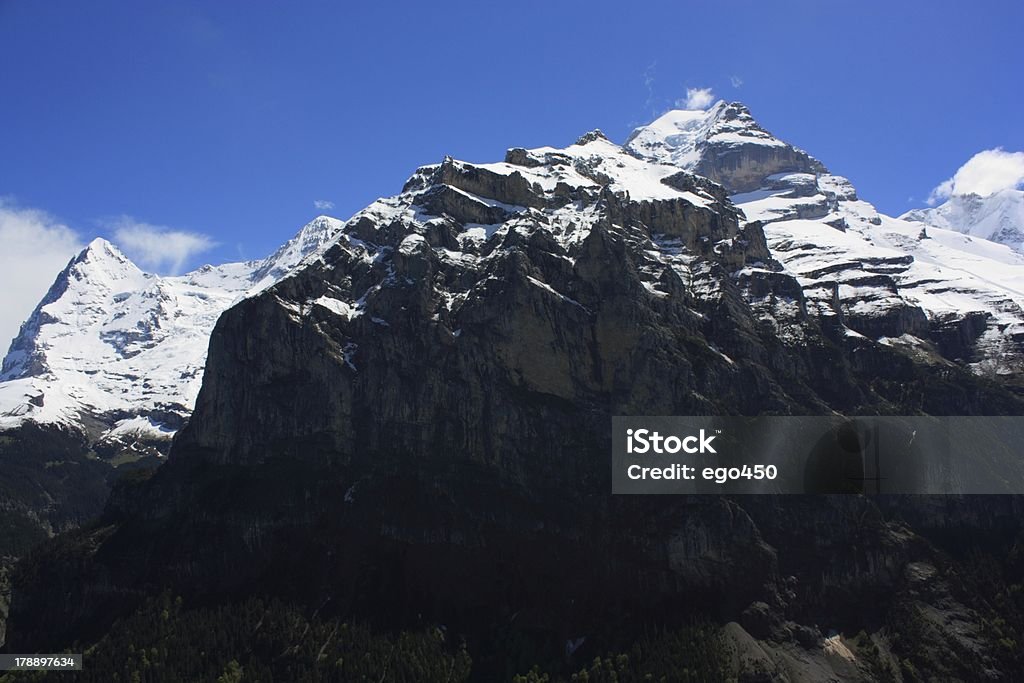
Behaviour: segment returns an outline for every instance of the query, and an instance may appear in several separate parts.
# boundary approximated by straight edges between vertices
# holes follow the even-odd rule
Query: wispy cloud
[[[733,88],[740,88],[744,82],[742,78],[736,75],[732,75],[730,78],[730,81]]]
[[[648,65],[643,74],[643,82],[649,93],[652,89],[655,81],[655,72],[657,65],[657,60]]]
[[[676,101],[676,106],[690,110],[700,110],[707,109],[714,101],[714,96],[711,88],[688,88],[686,92],[686,97]]]
[[[12,200],[0,198],[0,267],[0,326],[0,355],[4,354],[11,339],[16,336],[20,325],[29,315],[46,292],[58,273],[83,246],[80,235],[44,211],[16,206]]]
[[[934,188],[928,197],[927,204],[932,205],[956,195],[976,194],[983,196],[990,195],[1001,190],[1018,187],[1024,184],[1024,152],[1008,152],[999,147],[977,153],[956,171],[953,177],[944,181]]]
[[[656,80],[655,76],[657,65],[657,60],[650,63],[644,71],[642,75],[642,81],[647,93],[647,97],[644,106],[645,110],[650,110],[652,118],[656,115],[655,103],[654,86]]]
[[[129,216],[121,216],[110,223],[109,227],[113,229],[113,240],[125,251],[128,256],[145,268],[161,272],[176,274],[180,273],[187,262],[195,256],[216,246],[216,241],[204,234],[173,229],[168,227],[137,221]]]
[[[333,202],[328,200],[314,200],[313,204],[316,209],[321,211],[325,211],[332,210],[335,206]]]

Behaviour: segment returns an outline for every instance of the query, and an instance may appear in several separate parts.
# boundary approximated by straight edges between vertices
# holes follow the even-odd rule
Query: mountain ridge
[[[1019,501],[1011,497],[911,501],[857,496],[749,497],[741,501],[712,496],[611,496],[610,425],[614,415],[1021,415],[1024,402],[1006,375],[978,373],[971,356],[986,331],[1006,332],[992,311],[956,310],[949,321],[923,295],[1009,297],[1005,317],[1019,314],[1002,284],[985,289],[970,262],[936,273],[924,256],[968,252],[937,237],[918,240],[919,227],[877,215],[844,180],[806,163],[760,135],[729,146],[720,177],[737,179],[731,190],[679,165],[653,161],[594,134],[563,148],[510,149],[502,162],[475,164],[447,158],[416,170],[397,195],[378,199],[343,224],[335,237],[287,277],[224,311],[216,323],[194,412],[176,436],[169,458],[149,476],[121,482],[97,523],[38,548],[18,568],[8,647],[37,651],[98,642],[118,618],[135,612],[146,595],[181,595],[183,604],[214,605],[257,594],[281,600],[308,612],[369,619],[386,629],[425,623],[466,641],[481,681],[508,678],[539,651],[573,668],[648,630],[708,620],[727,631],[738,680],[893,680],[895,671],[948,681],[991,671],[1010,679],[1024,668],[1018,653],[999,644],[1021,636],[1009,586],[1021,578],[1009,551],[1021,536]],[[976,563],[995,569],[969,585]],[[974,254],[988,269],[1001,261]],[[893,245],[908,230],[913,243]]]
[[[569,148],[590,149],[594,153],[565,157],[573,172],[557,179],[530,176],[547,155],[566,155],[555,148],[511,149],[504,162],[472,166],[499,175],[511,161],[525,182],[569,186],[580,181],[652,200],[673,197],[681,187],[696,206],[728,195],[749,221],[761,221],[773,253],[765,262],[780,258],[784,269],[799,278],[811,305],[822,314],[835,314],[844,323],[855,320],[850,332],[887,340],[920,357],[945,356],[988,374],[1016,375],[1023,366],[1024,322],[1024,280],[1017,272],[1020,260],[984,243],[972,243],[934,227],[925,242],[920,228],[886,217],[861,200],[847,179],[830,174],[821,161],[777,138],[760,126],[743,103],[719,101],[707,110],[672,110],[634,131],[620,148],[599,131],[588,132]],[[142,399],[132,385],[143,373],[132,370],[106,386],[103,392],[133,395],[146,410],[135,410],[127,400],[113,406],[81,389],[53,389],[48,407],[43,376],[50,371],[41,348],[50,342],[35,339],[55,323],[43,309],[56,303],[56,287],[67,287],[67,268],[13,341],[0,374],[0,426],[13,427],[28,418],[79,428],[105,412],[118,419],[100,419],[106,430],[93,436],[100,439],[136,435],[166,450],[167,441],[188,416],[195,399],[205,351],[202,334],[195,335],[187,354],[179,381],[166,378],[161,399]],[[221,310],[285,277],[309,254],[322,251],[342,228],[343,222],[320,216],[263,261],[205,267],[178,278],[155,279],[138,271],[119,275],[151,289],[150,298],[174,300],[173,284],[192,277],[194,302],[214,291],[221,301],[204,313],[199,327],[207,336]],[[144,329],[177,314],[166,307],[126,313],[123,306],[92,302],[135,325],[97,332],[110,342],[147,337]],[[461,202],[484,226],[502,215],[503,207]],[[937,350],[904,333],[913,329],[926,339],[934,326],[941,340]],[[612,166],[590,165],[586,157],[613,159]],[[439,167],[454,169],[466,162],[444,161]],[[112,275],[123,265],[115,258],[110,262]],[[443,207],[445,199],[437,195],[429,200]],[[95,241],[78,258],[99,247]],[[484,228],[471,228],[466,235],[479,233]],[[434,193],[462,192],[443,188]],[[406,184],[416,182],[421,169]],[[847,263],[838,269],[836,257]]]

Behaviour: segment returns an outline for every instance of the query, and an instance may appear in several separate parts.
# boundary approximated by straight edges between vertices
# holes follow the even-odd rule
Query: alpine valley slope
[[[1022,508],[1018,498],[898,500],[852,496],[751,496],[737,502],[713,496],[610,496],[610,416],[692,414],[1023,414],[1024,400],[1013,389],[1021,310],[1016,257],[1008,250],[881,216],[819,162],[763,131],[742,105],[719,103],[707,112],[673,112],[635,133],[624,148],[593,131],[566,148],[510,149],[502,163],[473,164],[448,158],[417,170],[396,196],[378,200],[346,222],[328,245],[275,285],[234,304],[217,320],[194,412],[174,441],[170,458],[147,479],[118,485],[100,522],[42,545],[18,565],[12,608],[10,651],[50,651],[76,643],[99,656],[117,619],[138,609],[147,595],[179,595],[186,606],[226,605],[249,596],[273,597],[320,617],[361,618],[384,630],[435,624],[442,641],[465,639],[477,680],[501,680],[538,662],[562,675],[607,652],[629,652],[643,633],[701,619],[720,626],[732,677],[741,680],[1019,680],[1024,673]],[[229,651],[191,632],[212,667],[287,673],[290,649]],[[345,660],[304,662],[326,680],[345,680]],[[93,669],[88,680],[111,680],[114,670]]]

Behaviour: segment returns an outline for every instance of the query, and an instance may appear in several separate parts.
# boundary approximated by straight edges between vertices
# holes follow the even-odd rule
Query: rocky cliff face
[[[727,500],[711,497],[612,497],[609,493],[610,418],[614,415],[891,413],[1020,414],[1024,401],[941,353],[923,357],[916,346],[881,342],[887,334],[934,342],[928,315],[899,298],[881,314],[857,316],[837,283],[830,301],[807,293],[818,289],[779,261],[761,222],[746,220],[722,187],[670,163],[646,160],[593,132],[565,149],[510,150],[504,162],[476,165],[450,159],[418,170],[397,196],[376,202],[347,222],[330,245],[293,275],[224,312],[211,335],[208,363],[194,414],[175,440],[171,458],[150,480],[116,490],[103,523],[30,558],[21,567],[13,604],[12,647],[45,648],[94,637],[145,594],[166,589],[203,601],[261,592],[394,626],[425,618],[470,635],[473,647],[500,652],[509,629],[552,644],[614,629],[621,633],[698,616],[736,622],[733,639],[751,656],[750,636],[765,645],[754,658],[781,680],[885,679],[883,663],[910,657],[911,665],[939,677],[984,670],[997,677],[1017,664],[983,628],[1000,608],[981,588],[957,589],[958,559],[925,534],[935,531],[934,516],[924,516],[916,529],[876,502],[857,497]],[[725,161],[718,176],[745,185],[792,155],[804,161],[793,173],[825,173],[804,154],[781,153],[758,160]],[[955,664],[919,655],[925,647],[963,652]],[[889,288],[893,255],[864,287]],[[1009,525],[985,550],[996,554],[1020,528]],[[831,632],[872,634],[861,646],[829,638]],[[949,511],[951,519],[967,519],[975,508],[965,503]],[[812,194],[832,181],[815,178],[804,183]]]

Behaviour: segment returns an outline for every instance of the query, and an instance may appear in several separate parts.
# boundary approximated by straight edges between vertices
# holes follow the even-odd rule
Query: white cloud
[[[959,168],[952,178],[946,180],[933,189],[927,201],[931,205],[955,195],[976,194],[986,196],[1005,189],[1015,188],[1024,184],[1024,152],[1008,152],[1000,148],[981,151]]]
[[[335,207],[334,203],[328,200],[314,200],[313,204],[316,209],[322,211],[326,211],[331,210]]]
[[[686,92],[686,98],[677,100],[676,106],[684,108],[688,110],[700,110],[707,109],[714,101],[714,97],[711,88],[688,88]]]
[[[183,231],[137,221],[127,216],[123,216],[113,221],[113,239],[126,253],[132,259],[145,268],[177,275],[191,258],[214,247],[216,243],[208,236],[202,234]]]
[[[929,206],[932,206],[939,202],[947,199],[951,196],[954,184],[954,179],[949,179],[944,181],[934,188],[929,195],[926,201]]]
[[[736,75],[733,75],[730,77],[730,81],[733,88],[740,88],[744,82],[742,78]]]
[[[0,293],[0,355],[5,354],[10,340],[17,335],[20,326],[45,294],[57,275],[84,246],[78,234],[43,211],[18,207],[6,200],[0,199]]]

